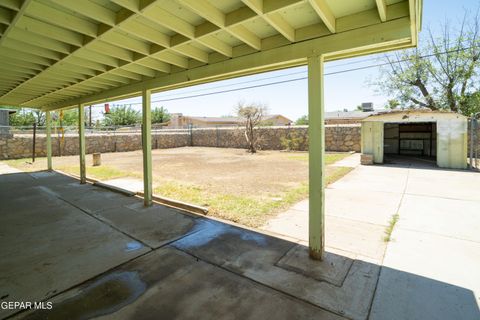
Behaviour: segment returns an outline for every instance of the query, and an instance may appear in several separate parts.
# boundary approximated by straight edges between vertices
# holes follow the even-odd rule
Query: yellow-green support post
[[[151,90],[142,90],[142,138],[143,160],[143,168],[144,190],[144,205],[148,206],[152,205],[152,166],[151,143]]]
[[[86,181],[86,175],[85,152],[85,126],[84,111],[84,107],[81,103],[78,106],[78,117],[79,139],[79,146],[80,168],[80,183],[85,185]]]
[[[325,172],[324,159],[325,138],[324,133],[324,57],[320,55],[316,55],[308,58],[308,93],[309,142],[309,254],[312,259],[318,260],[322,260],[324,251],[325,234],[324,193],[325,181],[324,176]]]
[[[47,163],[47,167],[48,171],[52,171],[52,153],[51,134],[51,115],[50,111],[46,111],[46,143]]]

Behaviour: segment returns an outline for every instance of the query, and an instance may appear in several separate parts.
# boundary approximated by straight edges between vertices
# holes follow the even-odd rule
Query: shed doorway
[[[436,165],[437,147],[437,127],[436,122],[420,122],[416,123],[384,123],[384,163],[418,163]]]

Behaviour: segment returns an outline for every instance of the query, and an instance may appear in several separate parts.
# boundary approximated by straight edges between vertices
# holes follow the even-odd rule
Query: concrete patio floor
[[[0,301],[52,301],[54,309],[30,311],[0,309],[0,318],[31,319],[231,319],[453,319],[478,319],[480,244],[478,237],[478,212],[480,197],[477,192],[451,192],[453,196],[461,194],[459,199],[445,198],[441,184],[457,188],[470,188],[478,184],[480,175],[464,172],[387,167],[359,167],[327,190],[327,251],[324,262],[309,261],[305,241],[300,237],[278,237],[245,229],[159,205],[144,209],[141,199],[117,193],[91,185],[80,185],[77,180],[57,173],[39,172],[29,174],[12,171],[2,165],[0,179]],[[380,238],[390,217],[398,208],[401,219],[384,256],[385,244]],[[376,203],[372,212],[368,204]],[[451,218],[452,210],[459,219]]]
[[[326,189],[326,245],[328,250],[339,249],[357,253],[357,257],[368,257],[382,266],[369,318],[380,319],[480,319],[480,191],[480,174],[476,172],[444,170],[417,163],[413,166],[401,162],[397,165],[359,166],[349,174]],[[299,203],[270,221],[263,229],[300,239],[305,243],[308,239],[308,200]],[[388,244],[382,241],[385,229],[391,218],[397,212],[399,219]]]

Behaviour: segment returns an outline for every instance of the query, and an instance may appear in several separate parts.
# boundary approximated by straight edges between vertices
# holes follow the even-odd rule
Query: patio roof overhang
[[[6,0],[0,2],[0,105],[22,106],[53,110],[85,104],[101,103],[108,100],[137,96],[144,90],[156,92],[197,84],[305,64],[309,56],[322,55],[326,61],[416,46],[418,33],[421,26],[422,0],[242,0],[203,1],[195,0],[83,0]]]

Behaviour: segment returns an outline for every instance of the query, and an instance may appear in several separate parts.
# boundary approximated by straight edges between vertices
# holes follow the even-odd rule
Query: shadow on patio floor
[[[16,315],[18,319],[87,319],[103,316],[107,319],[359,319],[373,318],[378,319],[479,319],[480,312],[473,292],[467,288],[388,268],[358,258],[354,252],[327,252],[325,261],[318,262],[307,259],[307,249],[300,244],[158,205],[144,209],[139,198],[126,196],[89,185],[79,185],[75,179],[55,173],[38,172],[0,175],[0,248],[2,255],[0,262],[0,296],[3,301],[52,301],[52,310],[0,310],[0,318]],[[376,289],[379,277],[383,278],[386,285]]]

